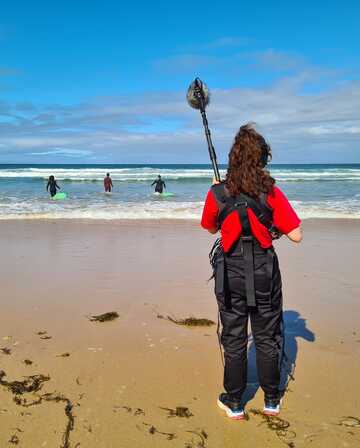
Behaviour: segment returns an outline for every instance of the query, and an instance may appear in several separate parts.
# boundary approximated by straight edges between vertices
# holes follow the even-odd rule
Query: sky
[[[0,19],[0,163],[208,163],[208,155],[199,113],[188,106],[185,98],[188,85],[198,75],[211,90],[211,102],[207,109],[208,119],[219,161],[225,163],[234,135],[242,124],[251,121],[272,145],[274,163],[360,163],[360,28],[358,24],[360,4],[357,0],[338,1],[324,0],[295,2],[260,0],[256,2],[232,1],[153,1],[121,2],[113,0],[63,0],[59,2],[20,0],[2,3]]]

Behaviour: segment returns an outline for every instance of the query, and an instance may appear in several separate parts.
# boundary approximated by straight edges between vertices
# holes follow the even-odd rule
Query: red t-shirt
[[[273,190],[267,197],[267,203],[273,211],[273,224],[282,234],[287,234],[299,226],[301,222],[299,218],[286,197],[278,187],[274,186]],[[238,213],[234,211],[226,217],[221,227],[221,233],[222,245],[225,252],[229,251],[234,242],[240,237],[242,229]],[[202,227],[206,229],[212,229],[217,228],[218,205],[216,200],[211,190],[210,190],[207,195],[203,211],[201,223]],[[272,246],[272,239],[270,234],[266,227],[261,224],[252,210],[248,208],[247,212],[252,233],[259,242],[261,246],[266,249]]]

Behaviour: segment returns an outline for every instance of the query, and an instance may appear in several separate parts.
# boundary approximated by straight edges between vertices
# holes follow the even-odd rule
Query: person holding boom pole
[[[298,243],[302,240],[301,222],[286,197],[276,185],[266,168],[267,163],[271,156],[271,147],[251,124],[242,125],[236,135],[229,154],[229,162],[225,180],[221,182],[217,166],[216,157],[206,119],[205,108],[209,101],[208,88],[197,78],[189,87],[187,98],[190,105],[201,111],[210,155],[214,170],[214,183],[206,197],[201,223],[203,228],[214,234],[220,231],[221,236],[216,242],[210,254],[215,280],[215,292],[222,326],[221,341],[224,351],[224,392],[218,397],[217,404],[232,419],[241,420],[245,419],[243,397],[247,382],[247,364],[248,320],[250,319],[253,338],[255,343],[258,374],[260,385],[264,392],[264,415],[278,415],[280,411],[281,396],[280,385],[280,374],[284,345],[282,284],[278,259],[273,246],[273,240],[284,234],[292,241]]]

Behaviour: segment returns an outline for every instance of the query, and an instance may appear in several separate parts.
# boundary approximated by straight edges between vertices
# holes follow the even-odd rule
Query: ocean
[[[200,219],[203,203],[212,179],[211,165],[43,165],[4,165],[0,166],[0,219],[171,219]],[[269,168],[278,185],[288,197],[301,218],[360,218],[360,164],[328,164],[280,165],[272,164]],[[55,176],[62,191],[67,192],[67,199],[60,201],[51,201],[45,189],[48,177],[51,173]],[[165,181],[168,191],[175,195],[164,199],[154,194],[151,184],[159,173]],[[103,191],[103,177],[110,172],[114,185],[113,195],[106,195]],[[226,167],[221,165],[221,174],[225,175]]]

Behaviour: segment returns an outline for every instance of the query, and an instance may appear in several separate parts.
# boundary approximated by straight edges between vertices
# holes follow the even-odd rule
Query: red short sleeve
[[[275,186],[272,193],[268,195],[267,201],[269,205],[273,210],[273,224],[281,233],[285,234],[289,233],[300,225],[301,221],[285,195],[279,188]]]
[[[204,206],[202,215],[201,224],[202,227],[207,230],[214,229],[216,229],[218,225],[217,223],[218,209],[217,203],[212,192],[210,190],[207,195]]]

